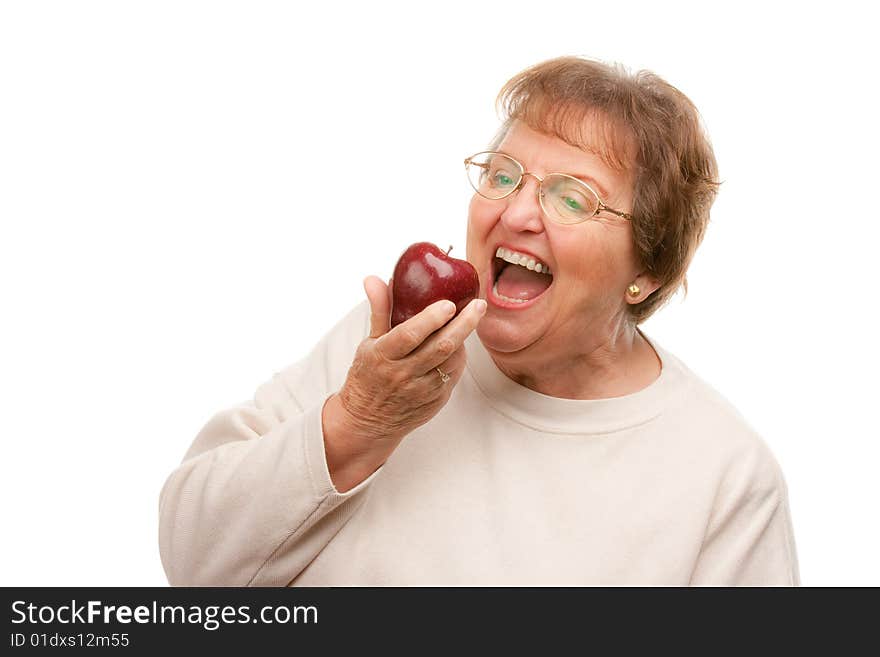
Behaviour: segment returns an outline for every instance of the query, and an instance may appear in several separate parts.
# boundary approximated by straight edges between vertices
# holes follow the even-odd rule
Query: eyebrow
[[[595,179],[584,174],[577,174],[569,173],[569,175],[586,183],[595,189],[601,196],[603,201],[604,200],[608,199],[608,194],[605,188]]]

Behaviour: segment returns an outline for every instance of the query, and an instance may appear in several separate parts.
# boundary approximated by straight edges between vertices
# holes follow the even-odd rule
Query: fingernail
[[[455,313],[457,307],[455,303],[451,301],[446,301],[444,305],[444,310],[447,315],[451,315],[451,314]]]
[[[481,315],[485,313],[487,308],[487,304],[485,300],[479,298],[476,302],[476,306],[477,312]]]

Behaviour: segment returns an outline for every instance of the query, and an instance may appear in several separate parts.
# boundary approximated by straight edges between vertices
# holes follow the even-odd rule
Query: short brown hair
[[[497,98],[504,122],[490,149],[497,148],[514,121],[520,120],[533,129],[557,137],[570,144],[599,154],[608,165],[618,170],[632,169],[634,184],[634,203],[631,214],[634,245],[641,266],[661,283],[661,287],[639,304],[629,306],[630,319],[635,325],[644,321],[667,302],[681,286],[687,296],[686,272],[696,250],[703,239],[719,184],[716,160],[696,107],[683,93],[649,70],[631,74],[623,66],[575,57],[562,57],[542,62],[517,74],[504,85]],[[585,125],[598,126],[598,132],[584,134]],[[587,118],[602,119],[588,124]]]

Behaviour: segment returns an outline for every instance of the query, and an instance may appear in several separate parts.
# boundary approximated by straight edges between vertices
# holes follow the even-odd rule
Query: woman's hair
[[[623,67],[575,57],[561,57],[537,64],[516,75],[504,85],[496,100],[505,121],[489,149],[496,149],[516,119],[540,132],[558,137],[569,144],[600,155],[605,163],[617,170],[631,172],[634,183],[634,202],[631,214],[634,245],[641,266],[662,284],[645,301],[629,306],[630,320],[636,325],[647,319],[682,287],[687,296],[687,270],[709,222],[709,213],[719,185],[716,159],[695,106],[683,93],[650,71],[629,72]]]

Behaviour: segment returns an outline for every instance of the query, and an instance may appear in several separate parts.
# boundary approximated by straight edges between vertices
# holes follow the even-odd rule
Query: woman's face
[[[521,189],[507,198],[492,201],[475,193],[470,203],[467,242],[467,259],[479,272],[482,298],[487,299],[487,311],[476,332],[487,349],[508,354],[520,352],[543,358],[565,357],[590,344],[592,349],[618,334],[625,315],[626,289],[641,271],[636,262],[629,221],[603,211],[596,219],[573,225],[557,224],[545,216],[537,198],[538,180],[527,175]],[[542,134],[516,121],[497,149],[517,159],[528,171],[542,178],[550,173],[565,173],[586,179],[608,206],[628,213],[632,208],[632,182],[628,175],[606,165],[598,155],[576,148],[555,137]],[[525,270],[507,272],[497,286],[507,291],[507,297],[534,299],[521,304],[507,303],[493,293],[494,277],[501,263],[495,259],[498,246],[530,256],[550,267],[549,288],[534,296],[542,287],[541,275]]]

